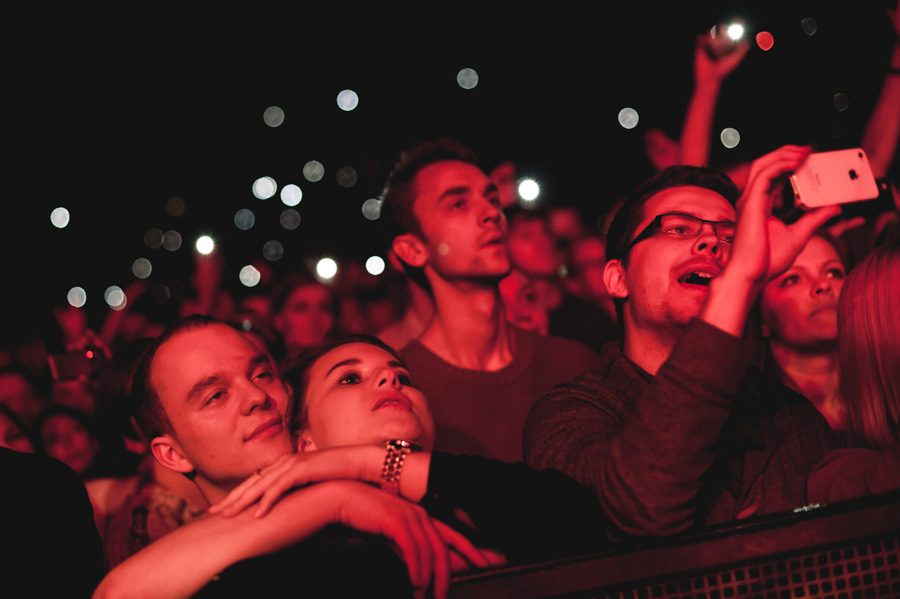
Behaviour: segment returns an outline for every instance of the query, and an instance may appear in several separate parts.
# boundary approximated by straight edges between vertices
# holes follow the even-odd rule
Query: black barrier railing
[[[900,597],[900,492],[838,504],[749,519],[736,524],[712,527],[675,537],[617,545],[608,551],[569,559],[466,574],[455,578],[449,595],[454,598],[507,597],[634,597],[723,598],[872,597]]]

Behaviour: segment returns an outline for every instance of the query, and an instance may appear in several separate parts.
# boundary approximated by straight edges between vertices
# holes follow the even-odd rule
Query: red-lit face
[[[835,343],[837,335],[837,304],[843,286],[845,271],[842,261],[831,244],[822,238],[812,237],[789,269],[768,283],[762,293],[763,334],[780,343],[800,348]]]
[[[518,199],[517,184],[517,166],[511,161],[505,161],[497,166],[489,172],[489,177],[496,186],[498,191],[501,207],[506,208],[516,203]]]
[[[274,317],[274,324],[282,336],[286,346],[292,351],[321,342],[334,324],[335,318],[332,307],[332,296],[328,288],[318,284],[302,285],[292,292],[279,313]]]
[[[198,474],[221,489],[228,490],[258,469],[269,464],[282,455],[292,451],[290,435],[283,423],[288,397],[286,388],[278,377],[270,360],[237,330],[220,323],[179,332],[159,348],[151,365],[150,380],[174,429],[174,442]]]
[[[515,267],[530,276],[539,277],[550,277],[554,276],[561,260],[548,226],[545,220],[521,217],[514,220],[509,226],[507,239],[511,261]]]
[[[605,256],[605,244],[601,239],[593,237],[586,237],[573,244],[571,261],[573,269],[582,289],[592,298],[599,298],[609,296],[603,278],[603,272],[606,261]]]
[[[45,452],[50,456],[64,463],[80,474],[84,474],[95,461],[99,448],[99,443],[77,419],[67,415],[57,414],[44,420],[39,432]]]
[[[414,385],[411,374],[396,358],[382,348],[366,343],[351,343],[339,347],[322,356],[310,369],[304,401],[307,417],[307,429],[301,432],[301,448],[307,450],[345,445],[366,444],[380,445],[390,439],[402,439],[417,443],[427,449],[432,449],[434,441],[435,427],[425,396]]]
[[[549,323],[546,309],[540,304],[535,284],[518,270],[514,270],[501,281],[499,287],[505,310],[507,320],[520,328],[533,331],[546,335],[549,330]]]
[[[637,243],[630,249],[625,274],[628,295],[625,304],[626,325],[652,329],[686,325],[690,319],[699,314],[708,293],[709,276],[718,276],[730,255],[731,247],[717,238],[711,225],[704,224],[699,237],[679,237],[657,234]],[[708,221],[735,221],[735,210],[723,196],[708,189],[692,186],[680,186],[663,190],[648,200],[643,207],[643,218],[632,235],[633,239],[660,214],[675,212],[686,213]]]
[[[500,279],[508,273],[510,264],[505,238],[506,224],[496,187],[476,165],[458,161],[442,161],[424,167],[416,175],[413,182],[416,195],[413,211],[421,227],[429,260],[425,266],[426,274],[435,274],[444,279]]]

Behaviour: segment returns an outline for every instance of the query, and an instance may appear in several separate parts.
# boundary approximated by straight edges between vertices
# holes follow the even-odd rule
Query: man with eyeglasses
[[[761,377],[750,367],[755,354],[752,344],[742,339],[747,315],[765,281],[788,268],[814,230],[837,213],[833,207],[808,213],[790,227],[772,217],[772,183],[780,174],[797,169],[810,153],[809,147],[785,146],[755,161],[743,196],[726,176],[708,168],[677,166],[663,170],[641,185],[619,210],[609,230],[604,280],[624,327],[624,341],[604,346],[601,367],[555,388],[534,405],[524,431],[525,458],[531,467],[556,467],[595,489],[608,514],[626,535],[669,535],[698,525],[787,510],[805,504],[805,483],[811,468],[834,442],[827,424],[811,404],[765,388]]]

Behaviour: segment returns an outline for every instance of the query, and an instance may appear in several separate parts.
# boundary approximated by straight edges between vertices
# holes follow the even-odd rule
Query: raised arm
[[[681,164],[703,166],[708,165],[714,116],[719,94],[724,80],[742,61],[749,50],[749,44],[745,41],[740,42],[733,50],[716,58],[711,57],[706,48],[715,42],[709,34],[701,34],[696,39],[694,54],[694,85],[687,109],[679,143]]]
[[[900,76],[900,7],[891,14],[895,37],[889,67],[884,79],[876,104],[866,125],[862,140],[862,147],[866,151],[876,179],[886,177],[895,155],[900,133]]]

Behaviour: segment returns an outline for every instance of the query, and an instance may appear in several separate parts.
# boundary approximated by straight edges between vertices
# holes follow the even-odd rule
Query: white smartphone
[[[842,204],[878,198],[879,190],[865,151],[860,148],[851,148],[833,151],[812,153],[800,168],[790,176],[790,182],[794,193],[795,205],[805,209],[837,204]]]

